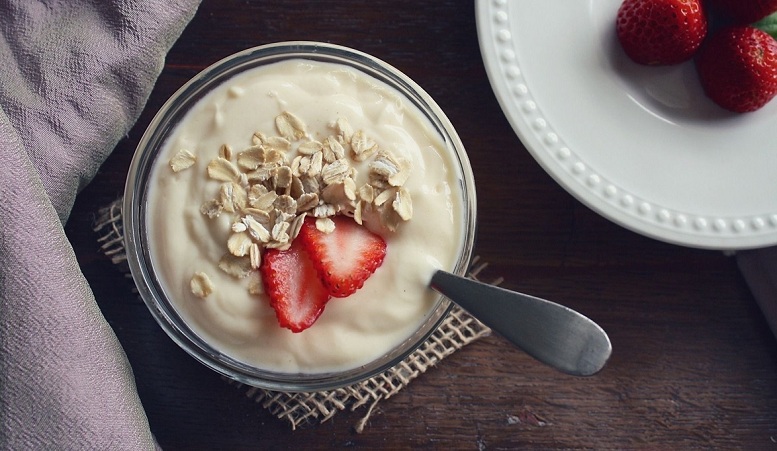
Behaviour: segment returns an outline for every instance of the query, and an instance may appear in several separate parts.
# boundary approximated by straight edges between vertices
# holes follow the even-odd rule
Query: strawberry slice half
[[[290,248],[286,250],[271,249],[266,251],[260,269],[263,279],[265,288],[270,300],[270,304],[275,311],[279,324],[293,332],[300,332],[308,328],[318,319],[330,297],[328,290],[321,282],[316,268],[307,254],[300,240],[294,240]]]
[[[330,295],[339,298],[346,297],[358,290],[383,262],[386,252],[386,243],[382,237],[373,233],[363,226],[356,223],[352,218],[345,216],[336,216],[331,218],[335,224],[335,230],[329,234],[316,229],[315,218],[307,217],[304,222],[298,237],[310,257]]]

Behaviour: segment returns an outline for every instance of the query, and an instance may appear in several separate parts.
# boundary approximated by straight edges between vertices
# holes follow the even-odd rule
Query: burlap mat
[[[490,329],[455,305],[434,333],[415,351],[397,365],[365,381],[340,389],[311,393],[294,393],[276,392],[248,386],[226,378],[224,380],[242,390],[250,397],[277,417],[288,421],[293,429],[306,423],[323,422],[331,418],[338,412],[345,409],[355,410],[368,405],[367,411],[354,427],[356,433],[363,430],[376,405],[382,400],[388,399],[404,388],[413,380],[462,347],[490,333]],[[130,277],[124,246],[122,221],[121,200],[119,199],[98,211],[94,229],[97,233],[101,252],[108,257],[126,276]],[[475,280],[487,265],[475,257],[468,273]],[[490,283],[501,284],[501,278]]]

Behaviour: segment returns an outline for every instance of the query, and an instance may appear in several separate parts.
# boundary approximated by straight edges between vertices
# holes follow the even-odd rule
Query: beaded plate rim
[[[699,248],[722,250],[734,250],[761,247],[777,244],[777,212],[768,212],[737,216],[692,213],[665,206],[626,190],[610,177],[588,164],[581,151],[568,144],[543,112],[544,106],[535,98],[531,84],[525,80],[516,44],[517,34],[512,21],[518,5],[507,0],[476,0],[476,16],[479,42],[490,83],[503,111],[515,132],[538,163],[565,189],[588,207],[615,223],[640,234],[669,243]]]

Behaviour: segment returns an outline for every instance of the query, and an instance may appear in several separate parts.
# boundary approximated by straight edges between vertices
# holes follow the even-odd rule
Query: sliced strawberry
[[[346,297],[362,287],[365,282],[383,262],[386,252],[386,244],[382,237],[371,232],[367,228],[356,223],[353,219],[346,216],[337,216],[332,218],[335,223],[335,230],[330,233],[324,233],[317,229],[314,218],[308,217],[304,222],[298,238],[303,244],[317,269],[324,284],[333,297]]]
[[[616,26],[616,33],[619,41],[626,54],[635,62],[645,65],[667,65],[679,63],[690,59],[698,49],[706,36],[708,24],[701,0],[624,0],[617,11]]]
[[[269,249],[265,252],[260,270],[263,277],[265,289],[269,296],[271,306],[275,311],[280,325],[294,332],[300,332],[308,328],[318,319],[330,297],[326,287],[322,284],[316,269],[299,240],[295,240],[288,250]]]

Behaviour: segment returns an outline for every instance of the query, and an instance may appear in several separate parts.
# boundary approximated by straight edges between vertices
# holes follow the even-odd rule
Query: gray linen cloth
[[[63,230],[78,191],[90,181],[105,158],[135,122],[163,65],[165,55],[197,9],[196,0],[48,0],[0,0],[0,449],[152,449],[156,446],[137,394],[131,369],[116,337],[99,310]]]

